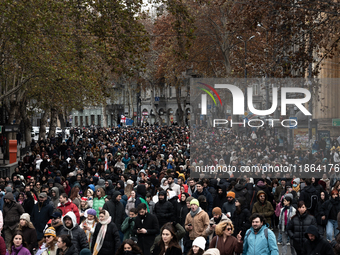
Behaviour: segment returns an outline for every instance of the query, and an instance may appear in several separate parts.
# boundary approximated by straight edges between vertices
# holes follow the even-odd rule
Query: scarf
[[[190,213],[193,219],[202,209],[200,208],[202,207],[198,207],[198,208],[194,213],[191,209]]]
[[[91,229],[95,229],[93,228],[97,225],[96,224],[95,220],[90,221],[86,219],[83,223],[83,226],[87,226],[91,228]],[[92,235],[91,230],[84,230],[85,233],[87,237],[90,248],[91,250],[92,239]]]
[[[44,242],[37,252],[36,255],[41,255],[44,251],[48,249],[45,245],[47,244],[45,243]]]
[[[111,222],[111,217],[108,212],[109,211],[104,210],[105,212],[105,217],[103,221],[99,221],[101,224],[102,225],[100,230],[99,231],[96,241],[96,243],[93,250],[93,254],[91,255],[97,255],[99,252],[103,244],[107,229],[107,225]]]
[[[297,187],[292,187],[292,191],[293,189],[297,194],[300,190],[300,184],[298,184]]]

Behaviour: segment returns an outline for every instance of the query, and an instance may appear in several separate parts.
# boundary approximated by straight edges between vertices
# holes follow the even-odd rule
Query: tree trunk
[[[64,113],[59,113],[58,116],[58,118],[60,122],[60,126],[63,130],[66,126],[66,123],[65,118],[63,114]]]
[[[184,119],[183,117],[184,113],[182,108],[181,99],[180,90],[180,86],[178,83],[175,88],[176,88],[176,98],[178,109],[178,121],[177,119],[179,126],[185,126]]]
[[[27,104],[27,100],[22,100],[22,102],[20,106],[20,110],[21,120],[23,122],[24,126],[24,131],[26,146],[28,146],[30,145],[32,140],[31,133],[31,127],[32,129],[30,117],[27,115],[26,108]]]
[[[57,114],[57,109],[53,107],[51,109],[51,113],[50,128],[48,137],[50,138],[55,137],[56,133],[57,120],[58,112]]]
[[[39,142],[41,139],[45,140],[46,132],[46,126],[48,117],[48,113],[46,112],[45,111],[42,115],[42,117],[40,123],[39,138]]]
[[[107,128],[107,116],[106,111],[107,113],[106,106],[106,101],[105,101],[102,106],[102,110],[103,122],[103,128]]]

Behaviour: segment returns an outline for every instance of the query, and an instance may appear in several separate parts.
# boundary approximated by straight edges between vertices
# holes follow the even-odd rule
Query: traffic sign
[[[340,126],[340,119],[332,119],[332,126]]]
[[[297,124],[296,127],[295,125],[297,122],[297,118],[298,117],[289,117],[289,119],[294,120],[296,121],[296,122],[291,121],[289,121],[290,130],[291,129],[296,129],[297,128]]]
[[[155,97],[155,101],[160,101],[160,98],[159,97]]]

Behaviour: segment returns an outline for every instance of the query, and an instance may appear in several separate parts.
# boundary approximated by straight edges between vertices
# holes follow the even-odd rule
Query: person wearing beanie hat
[[[216,235],[212,240],[210,243],[209,248],[217,248],[220,252],[221,254],[226,255],[230,255],[242,253],[243,249],[243,244],[242,240],[241,231],[237,234],[237,238],[231,235],[234,233],[234,227],[232,222],[230,221],[223,221],[225,222],[220,222],[216,227],[215,229]]]
[[[209,222],[210,226],[207,230],[206,228],[206,235],[209,236],[209,243],[210,243],[213,237],[213,233],[214,235],[216,225],[220,223],[221,222],[227,221],[231,221],[224,213],[223,215],[221,208],[217,207],[215,207],[212,211],[213,217],[211,218]]]
[[[257,213],[262,214],[260,215],[265,215],[266,222],[272,227],[271,222],[271,217],[274,213],[274,210],[272,204],[268,201],[267,200],[267,194],[263,190],[259,190],[257,193],[257,201],[254,205],[252,210],[252,214]]]
[[[199,251],[201,251],[203,255],[204,250],[205,252],[206,243],[206,239],[204,237],[200,236],[201,237],[198,237],[193,241],[192,246],[193,254],[198,254],[198,250],[196,253],[195,250],[195,246],[199,248]]]
[[[225,215],[229,218],[231,218],[234,213],[236,209],[235,204],[235,193],[231,191],[230,190],[227,194],[227,202],[224,203],[222,207],[222,213],[227,214]]]
[[[293,186],[292,189],[296,192],[298,197],[300,196],[300,178],[294,178],[292,184],[293,182]]]
[[[80,255],[92,255],[91,251],[90,250],[90,249],[85,248],[81,250],[79,254]]]
[[[85,233],[89,244],[89,248],[91,249],[92,239],[95,228],[98,222],[98,219],[96,215],[96,210],[92,209],[89,209],[85,211],[84,215],[85,219],[79,226],[80,228],[84,230]]]
[[[216,248],[211,248],[207,250],[202,254],[205,255],[220,255],[220,251]]]
[[[207,237],[206,230],[209,226],[209,215],[203,210],[199,207],[199,203],[197,199],[193,199],[190,203],[190,212],[187,214],[184,225],[186,230],[189,234],[189,240],[185,243],[184,252],[185,253],[187,253],[190,249],[192,246],[192,242],[198,237],[200,236]]]
[[[25,241],[27,244],[27,248],[33,255],[33,248],[35,247],[37,240],[37,232],[32,223],[30,220],[30,215],[27,213],[23,213],[20,217],[20,221],[17,230],[21,232]]]
[[[55,229],[52,227],[50,227],[46,229],[44,233],[44,238],[39,242],[38,247],[39,245],[39,249],[36,254],[37,255],[56,255],[57,248],[56,245],[58,239],[57,238]]]

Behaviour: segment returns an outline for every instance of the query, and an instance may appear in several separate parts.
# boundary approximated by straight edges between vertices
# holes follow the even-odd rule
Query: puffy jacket
[[[116,254],[116,252],[118,249],[120,245],[120,239],[118,230],[116,225],[111,221],[107,226],[107,230],[104,239],[101,249],[99,251],[98,255]],[[92,241],[91,250],[92,254],[95,246],[96,242],[98,242],[97,237],[100,230],[102,226],[103,225],[99,222],[96,226]]]
[[[41,208],[39,202],[34,205],[31,216],[31,221],[33,224],[37,232],[37,237],[40,241],[43,237],[43,231],[48,221],[50,220],[53,213],[53,206],[51,205],[46,201],[42,204]]]
[[[213,208],[218,207],[222,208],[223,205],[226,201],[227,203],[226,191],[226,187],[223,185],[218,185],[217,188],[217,192],[216,196],[213,201]],[[222,193],[220,195],[218,192],[219,189],[222,189]]]
[[[303,245],[301,254],[305,255],[310,254],[321,255],[334,255],[333,250],[331,244],[327,241],[321,237],[318,231],[318,228],[313,225],[309,226],[305,234],[305,236],[307,240]],[[309,240],[308,234],[312,234],[316,237],[314,241]]]
[[[176,221],[180,224],[182,225],[180,226],[184,226],[185,220],[187,215],[190,211],[190,210],[187,206],[186,201],[182,201],[178,203],[177,210],[177,217]]]
[[[125,213],[123,204],[119,201],[116,200],[117,196],[121,194],[119,191],[114,191],[112,196],[111,200],[107,202],[103,205],[103,209],[108,211],[113,221],[118,229],[120,229],[125,217]]]
[[[301,250],[303,244],[306,240],[305,235],[304,235],[307,229],[310,225],[313,225],[317,227],[316,219],[311,215],[309,213],[305,212],[304,214],[297,213],[290,221],[288,225],[288,234],[293,240],[293,245],[296,251],[297,250]]]
[[[254,232],[254,230],[252,226],[247,232],[244,239],[243,246],[243,255],[252,255],[256,254],[267,255],[279,255],[279,250],[276,243],[276,238],[274,233],[268,227],[268,225],[263,225],[256,235]],[[268,239],[266,238],[264,230],[264,229],[268,228]],[[250,231],[250,233],[248,236],[248,231]]]
[[[133,234],[133,231],[135,223],[134,218],[127,217],[124,221],[121,226],[121,230],[124,235],[123,241],[127,239],[130,239],[132,234]]]
[[[59,208],[62,212],[63,217],[64,216],[69,212],[73,212],[75,214],[76,218],[77,225],[78,224],[80,224],[80,216],[78,207],[69,199],[68,200],[65,204],[58,203],[58,210]]]
[[[249,208],[250,202],[250,197],[248,192],[245,186],[246,185],[236,184],[234,188],[232,190],[235,194],[235,199],[239,198],[240,197],[246,198],[244,199],[246,200],[245,205],[247,205]]]
[[[76,249],[75,245],[70,245],[72,246],[68,248],[65,254],[62,255],[78,255],[79,253],[80,252]],[[57,251],[57,255],[61,255],[62,254],[61,249],[58,248]]]
[[[311,205],[311,196],[313,195],[317,195],[319,198],[319,193],[318,195],[317,191],[313,185],[308,185],[310,186],[306,186],[300,193],[299,201],[304,201],[307,209],[311,207],[311,209],[309,209],[309,213],[313,215],[315,215],[315,211],[314,211],[317,206],[317,204],[313,205]]]
[[[233,215],[232,214],[231,220],[234,226],[234,230],[233,235],[235,237],[237,237],[238,233],[241,231],[242,238],[244,238],[246,231],[251,227],[251,223],[249,219],[251,215],[250,211],[244,206],[239,214],[236,209]]]
[[[174,215],[174,209],[172,203],[166,200],[166,193],[165,191],[161,191],[160,190],[159,195],[164,195],[164,199],[163,200],[159,200],[155,205],[155,208],[154,213],[157,217],[159,224],[160,227],[162,227],[165,223],[170,222],[175,220]]]
[[[62,220],[64,228],[60,231],[60,235],[70,235],[72,240],[72,242],[78,252],[79,253],[82,249],[87,248],[88,250],[89,246],[87,238],[87,237],[83,229],[82,229],[78,226],[75,214],[73,212],[69,212],[63,216]],[[64,221],[65,217],[70,217],[72,221],[73,225],[70,229],[65,226],[65,222]]]
[[[336,213],[334,216],[337,217],[338,214],[340,210],[340,203],[339,201],[335,201],[332,197],[331,199],[324,202],[321,207],[320,215],[322,216],[326,216],[326,221],[328,221],[332,208],[335,207]],[[334,218],[333,220],[335,220]]]
[[[92,208],[96,210],[98,216],[99,214],[99,207],[102,207],[102,209],[105,203],[105,200],[106,196],[103,196],[105,197],[101,197],[99,200],[96,196],[93,200],[93,204]]]
[[[188,233],[189,231],[189,236],[190,240],[194,240],[196,238],[200,236],[207,237],[206,230],[209,226],[209,217],[207,213],[199,207],[197,210],[201,210],[193,217],[192,218],[190,211],[187,215],[185,222],[185,228]],[[189,230],[188,225],[189,224],[191,224],[193,228],[192,230]]]
[[[202,190],[204,191],[200,193],[196,190],[192,195],[194,198],[199,199],[197,198],[201,195],[204,195],[206,198],[206,200],[208,204],[207,212],[210,218],[211,217],[212,217],[213,202],[213,198],[211,194],[205,189]]]
[[[10,204],[4,203],[3,208],[3,217],[4,229],[9,228],[13,231],[17,226],[20,220],[20,216],[24,213],[24,209],[23,208],[19,203],[15,202],[13,194],[9,191],[4,197],[4,199],[8,199],[12,202],[8,203]]]
[[[268,201],[267,200],[267,193],[265,193],[265,192],[261,190],[257,192],[257,197],[258,201],[254,204],[252,211],[253,215],[254,213],[258,213],[264,216],[268,224],[271,225],[271,217],[274,213],[274,210],[272,204]],[[266,197],[264,203],[262,204],[259,199],[259,195],[261,194],[265,194]]]

